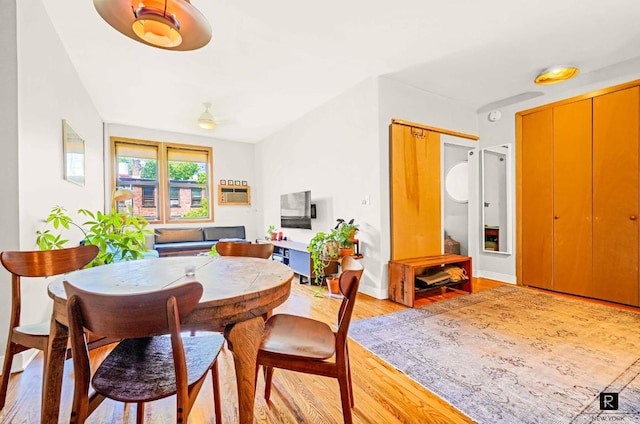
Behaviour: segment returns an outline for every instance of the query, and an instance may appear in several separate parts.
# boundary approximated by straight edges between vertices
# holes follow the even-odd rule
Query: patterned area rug
[[[545,423],[640,422],[640,314],[512,286],[502,286],[422,307],[352,322],[349,335],[357,342],[479,423]],[[601,409],[601,399],[605,408],[614,408],[617,393],[617,410]]]

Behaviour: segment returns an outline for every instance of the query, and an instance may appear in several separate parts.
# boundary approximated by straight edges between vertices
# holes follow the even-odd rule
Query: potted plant
[[[354,253],[354,243],[356,242],[355,235],[358,230],[358,225],[354,223],[354,218],[347,222],[343,219],[337,219],[338,222],[336,226],[333,231],[335,233],[335,237],[338,241],[340,250],[340,256],[352,256]]]
[[[341,296],[340,289],[339,285],[340,273],[332,275],[326,277],[328,291],[329,291],[330,295],[335,296]]]
[[[327,233],[318,231],[310,241],[308,247],[312,261],[314,277],[316,284],[321,285],[325,275],[325,270],[331,261],[336,259],[338,256],[338,243],[333,232]]]
[[[101,251],[89,266],[97,266],[118,261],[139,259],[143,257],[143,252],[147,251],[145,240],[145,236],[153,233],[146,228],[148,222],[144,217],[132,215],[128,213],[118,212],[113,208],[111,213],[105,214],[100,211],[94,212],[84,209],[78,210],[78,214],[88,217],[88,221],[81,224],[76,223],[67,213],[66,209],[60,206],[54,206],[45,221],[45,225],[51,224],[55,230],[69,230],[71,225],[78,228],[84,236],[82,243],[97,245]],[[68,240],[62,238],[62,233],[55,234],[49,229],[36,231],[36,243],[41,250],[47,250],[64,248]]]
[[[269,225],[267,229],[267,235],[265,236],[265,240],[276,240],[277,236],[276,227],[273,225]]]

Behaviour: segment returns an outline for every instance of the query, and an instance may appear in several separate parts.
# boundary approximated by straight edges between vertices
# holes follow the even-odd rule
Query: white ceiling
[[[594,71],[640,56],[640,0],[439,0],[326,0],[320,3],[289,0],[192,0],[192,4],[208,18],[213,30],[213,40],[201,50],[186,52],[165,51],[138,43],[115,31],[97,15],[91,0],[42,0],[59,36],[104,121],[246,142],[257,142],[368,77],[383,75],[438,95],[464,101],[483,111],[490,104],[510,103],[505,98],[530,96],[558,88],[535,86],[531,81],[540,69],[560,63],[575,65],[582,69],[574,84]],[[214,131],[201,130],[195,122],[209,100],[213,105],[210,111],[222,121]]]

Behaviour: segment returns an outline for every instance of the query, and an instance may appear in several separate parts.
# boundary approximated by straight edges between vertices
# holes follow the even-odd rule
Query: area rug
[[[352,338],[376,355],[452,405],[477,423],[590,423],[598,421],[640,422],[640,314],[633,312],[513,286],[503,286],[417,308],[352,322],[349,334]]]

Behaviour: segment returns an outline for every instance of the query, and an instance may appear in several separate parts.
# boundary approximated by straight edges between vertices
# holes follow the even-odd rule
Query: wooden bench
[[[451,254],[445,254],[441,255],[428,256],[413,258],[394,260],[389,261],[388,268],[389,281],[388,290],[390,300],[397,302],[410,307],[414,306],[416,297],[423,295],[436,288],[445,287],[456,287],[461,290],[471,293],[472,289],[471,283],[472,273],[471,265],[472,261],[471,257]],[[445,265],[455,265],[463,269],[466,273],[467,279],[459,281],[450,281],[442,284],[421,288],[416,286],[416,276],[420,276],[435,268],[444,268]]]

